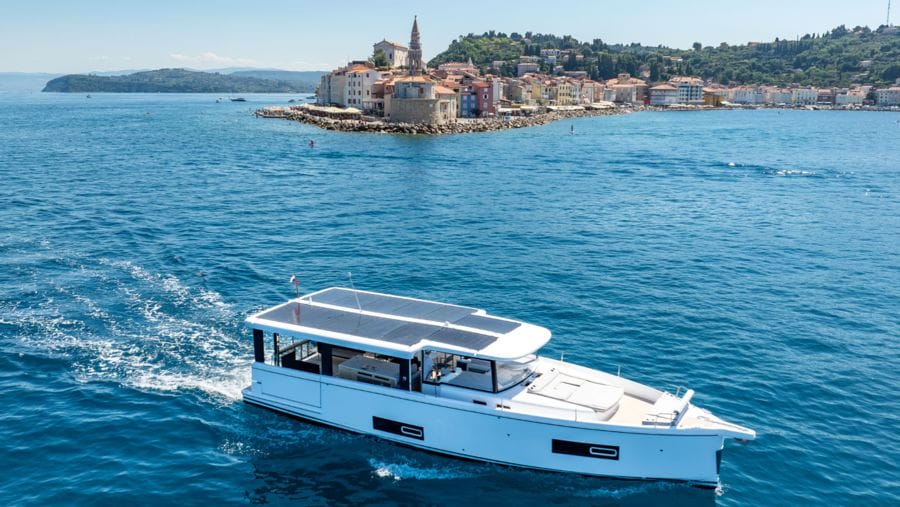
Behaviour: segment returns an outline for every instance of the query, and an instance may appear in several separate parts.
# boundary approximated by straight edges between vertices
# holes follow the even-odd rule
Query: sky
[[[372,53],[372,44],[384,38],[408,44],[413,15],[418,15],[425,61],[442,51],[459,35],[489,31],[570,35],[582,41],[600,38],[609,43],[631,43],[687,48],[697,41],[705,45],[732,44],[796,37],[808,33],[821,33],[839,25],[877,27],[886,21],[887,0],[759,0],[736,2],[717,0],[643,0],[639,2],[594,0],[565,2],[521,0],[511,1],[467,0],[404,2],[353,1],[222,0],[217,2],[105,0],[5,0],[0,18],[0,72],[35,72],[68,73],[173,67],[208,69],[232,67],[255,67],[294,70],[330,70],[352,59],[364,59]]]

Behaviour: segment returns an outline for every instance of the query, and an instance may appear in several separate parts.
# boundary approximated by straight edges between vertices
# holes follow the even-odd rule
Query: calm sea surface
[[[303,124],[253,118],[255,107],[286,102],[287,97],[248,96],[248,103],[218,103],[209,95],[0,94],[0,463],[0,505],[147,504],[430,504],[517,505],[528,503],[669,505],[900,504],[900,118],[899,114],[787,111],[652,113],[574,120],[523,130],[436,138],[325,132]],[[544,354],[611,371],[660,388],[693,387],[697,404],[760,433],[756,442],[726,446],[719,493],[664,483],[606,480],[520,470],[439,457],[370,438],[307,424],[242,404],[239,391],[248,384],[253,346],[241,323],[245,316],[291,296],[290,275],[297,272],[304,291],[345,284],[351,270],[356,287],[477,306],[549,327],[556,335]]]

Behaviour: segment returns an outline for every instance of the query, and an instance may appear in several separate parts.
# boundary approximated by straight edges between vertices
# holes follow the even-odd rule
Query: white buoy
[[[730,167],[734,167],[737,165],[733,162],[729,162],[728,165]]]

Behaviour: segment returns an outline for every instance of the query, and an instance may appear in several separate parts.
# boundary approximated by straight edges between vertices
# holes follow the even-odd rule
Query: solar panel
[[[453,329],[441,325],[416,323],[393,318],[360,314],[356,310],[355,305],[347,310],[315,306],[307,301],[303,301],[297,313],[297,303],[292,303],[275,308],[259,315],[260,319],[270,320],[278,323],[298,325],[318,330],[338,333],[384,341],[407,346],[415,344],[424,339],[428,339],[449,345],[475,349],[481,349],[496,341],[496,337],[476,332]],[[331,295],[328,301],[340,301],[344,299],[343,295]],[[313,302],[324,302],[322,298],[313,297]],[[459,311],[460,307],[446,305]],[[402,298],[393,298],[395,303]],[[433,312],[441,309],[432,307]]]
[[[435,308],[431,311],[423,314],[420,318],[437,322],[455,322],[460,319],[470,315],[478,310],[463,307],[447,306],[442,306],[444,307]]]
[[[308,296],[304,298],[313,301],[338,306],[356,308],[356,300],[352,291],[338,288],[332,288],[316,294],[313,296]]]
[[[439,329],[428,337],[431,340],[441,343],[478,350],[485,348],[497,339],[491,336],[446,327]]]
[[[404,323],[403,325],[384,335],[382,339],[395,343],[399,343],[405,345],[412,345],[431,335],[441,328],[436,326],[416,323]]]
[[[454,324],[496,333],[501,334],[506,334],[520,327],[521,323],[496,318],[487,316],[469,315],[453,322]]]
[[[426,301],[422,301],[388,295],[363,292],[357,292],[360,307],[366,311],[439,322],[451,322],[476,312],[478,309],[455,305]],[[312,296],[311,301],[357,310],[357,301],[353,290],[342,288],[330,288]]]

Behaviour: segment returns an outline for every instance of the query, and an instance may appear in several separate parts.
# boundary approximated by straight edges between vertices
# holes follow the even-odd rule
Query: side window
[[[439,351],[425,351],[423,368],[425,376],[424,382],[432,384],[443,384],[490,392],[494,390],[493,374],[492,370],[493,366],[491,361],[472,357],[461,356]]]
[[[293,341],[290,337],[281,337],[281,342],[278,347],[277,359],[282,367],[313,373],[321,373],[321,355],[318,350],[318,346],[317,342],[310,340]]]
[[[335,377],[386,387],[408,390],[410,385],[409,378],[409,360],[386,356],[363,351],[338,347],[334,347],[332,351],[333,372]]]

